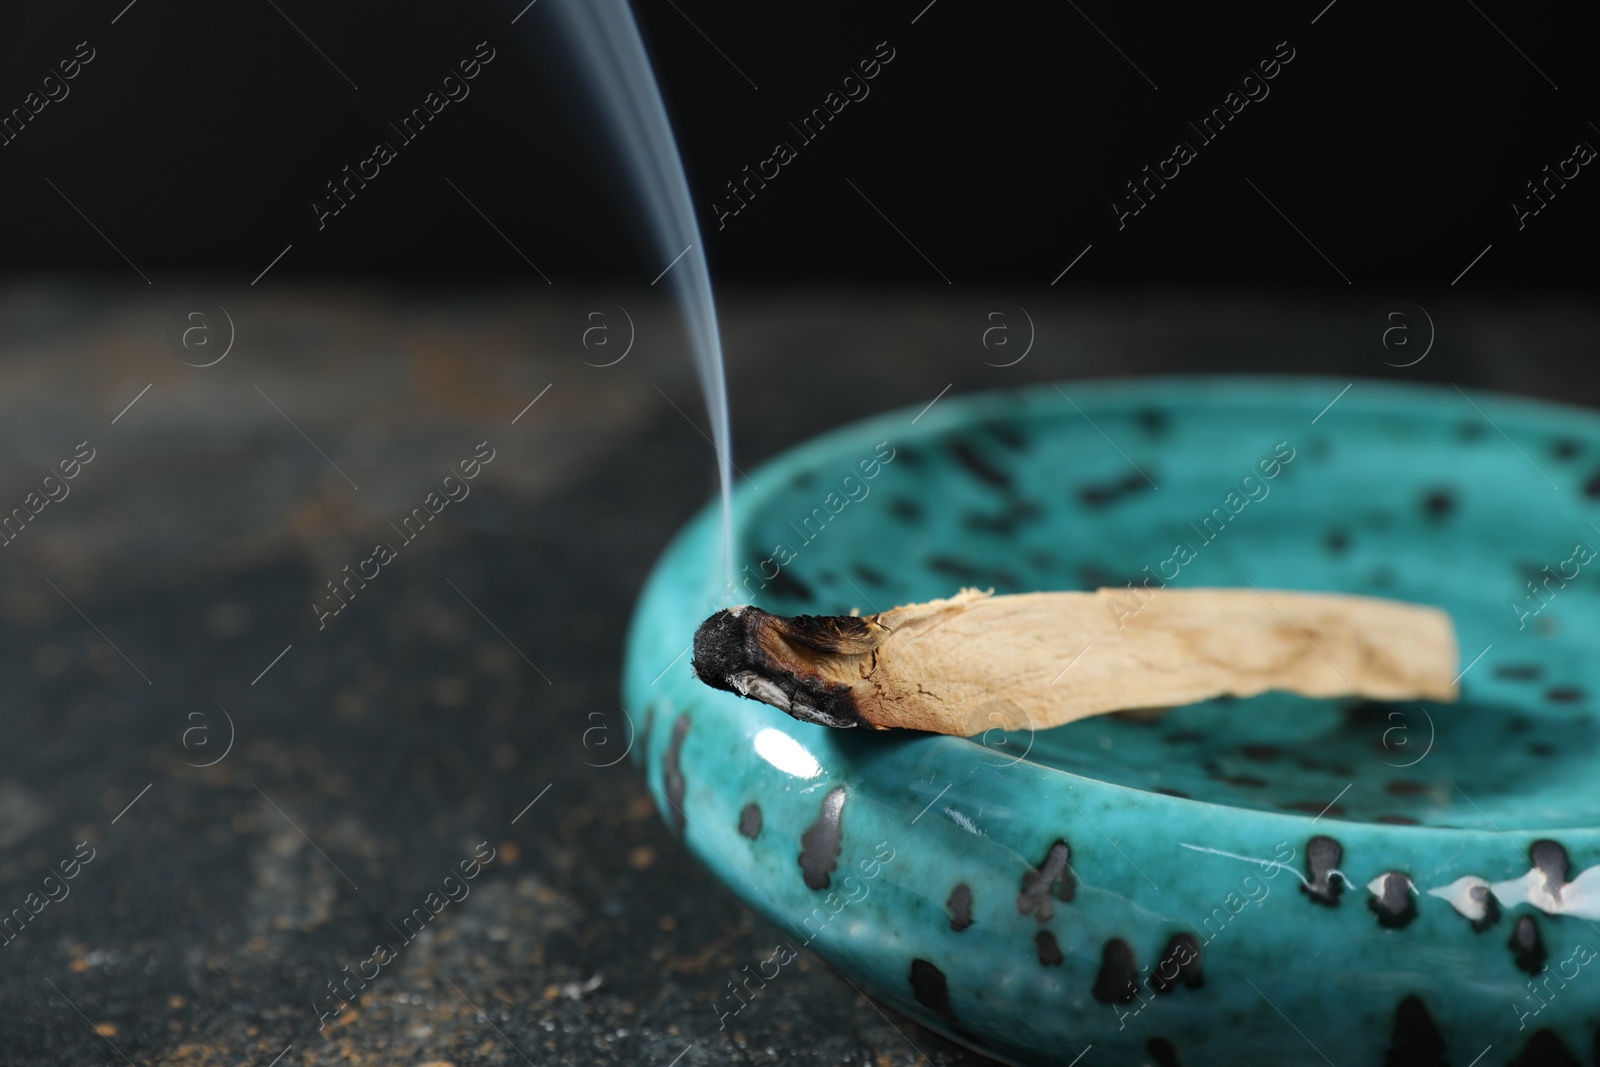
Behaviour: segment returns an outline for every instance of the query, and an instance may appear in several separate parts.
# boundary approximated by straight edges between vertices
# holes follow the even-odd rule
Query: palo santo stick
[[[997,596],[969,589],[952,598],[908,605],[870,616],[776,616],[749,605],[716,612],[695,633],[693,669],[706,684],[768,703],[802,720],[836,727],[903,728],[970,737],[991,729],[1042,729],[1110,711],[1183,705],[1223,695],[1252,696],[1270,689],[1318,697],[1357,695],[1381,700],[1457,698],[1458,645],[1450,618],[1437,609],[1361,596],[1230,589],[1162,590],[1135,613],[1111,611],[1125,603],[1125,590]]]

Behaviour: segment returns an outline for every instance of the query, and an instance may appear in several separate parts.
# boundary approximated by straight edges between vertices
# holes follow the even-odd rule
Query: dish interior
[[[1356,394],[1318,417],[1323,382],[1304,385],[1305,411],[1284,398],[1295,391],[1198,382],[1163,404],[1110,389],[1064,404],[1050,394],[993,398],[961,408],[959,419],[874,423],[882,441],[851,434],[824,439],[771,469],[784,479],[747,495],[736,538],[738,599],[786,614],[868,613],[974,586],[1003,593],[1136,586],[1127,606],[1171,588],[1222,586],[1361,593],[1439,606],[1455,619],[1461,650],[1463,700],[1456,704],[1322,701],[1275,693],[1176,708],[1156,722],[1102,716],[1036,734],[992,732],[967,741],[999,767],[1021,760],[1116,784],[1236,808],[1318,814],[1330,820],[1481,829],[1555,829],[1600,823],[1600,781],[1592,772],[1600,731],[1594,715],[1600,530],[1600,427],[1584,414],[1509,401],[1453,402],[1450,395],[1357,383]]]

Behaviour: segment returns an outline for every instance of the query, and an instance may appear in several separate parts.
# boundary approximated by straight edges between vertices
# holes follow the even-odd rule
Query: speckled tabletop
[[[746,910],[673,842],[625,759],[630,731],[617,697],[623,634],[633,599],[658,551],[715,484],[703,409],[670,310],[640,294],[511,291],[450,295],[323,287],[201,297],[201,287],[135,291],[60,282],[0,289],[0,498],[13,518],[0,537],[0,709],[0,1006],[0,1064],[90,1062],[147,1064],[472,1063],[673,1064],[986,1062],[870,1002],[810,954],[724,1028],[714,1006],[744,965],[769,956],[780,932]],[[958,392],[1074,377],[1189,371],[1323,374],[1437,380],[1594,404],[1600,320],[1590,301],[1422,299],[1439,333],[1426,360],[1396,371],[1369,344],[1372,314],[1391,294],[1258,298],[1221,295],[733,293],[722,298],[739,467],[853,418]],[[214,365],[169,339],[195,320],[233,348]]]

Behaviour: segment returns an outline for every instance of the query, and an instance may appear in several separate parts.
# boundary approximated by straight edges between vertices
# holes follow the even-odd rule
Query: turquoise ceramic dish
[[[695,681],[685,651],[698,622],[720,605],[720,515],[708,508],[668,548],[642,595],[631,632],[623,689],[639,735],[634,751],[667,822],[722,881],[791,936],[784,948],[719,997],[716,1017],[730,1021],[756,989],[781,983],[788,954],[806,943],[868,991],[932,1028],[1005,1061],[1069,1064],[1092,1044],[1094,1062],[1119,1064],[1428,1063],[1590,1062],[1600,1026],[1600,726],[1594,717],[1600,608],[1590,570],[1600,524],[1600,418],[1580,410],[1454,391],[1345,381],[1204,379],[1087,383],[952,400],[851,426],[795,449],[758,471],[736,502],[736,558],[743,599],[782,614],[869,612],[978,585],[1000,593],[1107,586],[1245,586],[1373,594],[1440,606],[1456,618],[1466,672],[1457,706],[1315,701],[1281,695],[1184,707],[1151,724],[1100,717],[1037,734],[963,738],[828,730]]]

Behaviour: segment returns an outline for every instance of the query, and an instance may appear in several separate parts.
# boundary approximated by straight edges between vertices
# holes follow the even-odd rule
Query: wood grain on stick
[[[748,605],[720,611],[702,623],[695,637],[693,667],[704,683],[773,705],[802,720],[838,727],[903,728],[971,737],[990,729],[1041,729],[1112,711],[1176,706],[1224,695],[1249,696],[1276,689],[1320,698],[1353,695],[1382,700],[1457,698],[1458,647],[1450,617],[1436,609],[1395,601],[1348,595],[1250,589],[1161,590],[1130,612],[1125,589],[996,596],[974,590],[869,616],[777,616]]]

